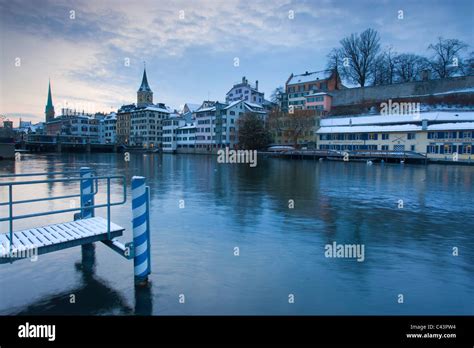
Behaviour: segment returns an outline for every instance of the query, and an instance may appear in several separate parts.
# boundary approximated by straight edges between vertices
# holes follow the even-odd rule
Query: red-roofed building
[[[306,109],[307,97],[308,95],[322,92],[326,92],[344,88],[341,82],[340,77],[336,70],[322,70],[324,71],[306,72],[304,74],[296,75],[291,74],[286,83],[286,93],[288,97],[288,109]]]

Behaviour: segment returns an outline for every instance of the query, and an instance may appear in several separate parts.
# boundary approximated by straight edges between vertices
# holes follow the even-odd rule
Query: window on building
[[[454,152],[453,149],[453,145],[451,144],[444,144],[444,149],[443,153],[446,154],[450,154]]]
[[[381,145],[381,150],[384,151],[388,151],[389,150],[389,146],[387,145]]]
[[[464,154],[472,154],[472,144],[463,144],[462,146],[462,150],[460,152]]]
[[[382,140],[389,140],[389,134],[387,133],[382,133]]]
[[[376,133],[370,133],[368,137],[368,140],[378,140],[378,134]]]
[[[416,138],[416,133],[412,132],[407,134],[407,138],[408,140],[412,140]]]

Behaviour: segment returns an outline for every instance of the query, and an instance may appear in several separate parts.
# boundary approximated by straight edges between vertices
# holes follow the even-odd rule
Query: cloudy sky
[[[43,120],[47,93],[48,77],[51,81],[56,114],[64,106],[92,112],[116,110],[120,105],[135,102],[145,60],[150,85],[154,93],[154,100],[177,108],[186,102],[199,103],[204,99],[223,100],[228,89],[244,75],[251,81],[259,80],[259,86],[268,98],[273,89],[284,84],[290,74],[325,69],[326,55],[344,36],[372,27],[380,33],[383,46],[391,45],[396,51],[426,54],[426,47],[439,36],[461,39],[470,45],[472,51],[474,44],[473,31],[474,1],[470,0],[399,0],[193,0],[153,1],[127,0],[52,1],[40,0],[0,0],[0,114],[15,120],[19,117],[36,121]],[[403,19],[399,19],[399,9],[403,11]],[[234,66],[235,58],[239,58],[239,66]]]

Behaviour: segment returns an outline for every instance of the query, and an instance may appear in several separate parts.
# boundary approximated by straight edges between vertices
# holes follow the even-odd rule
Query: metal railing
[[[69,178],[73,175],[80,175],[80,171],[68,171],[64,172],[58,172],[38,173],[12,174],[8,174],[0,175],[0,179],[7,178],[25,177],[44,176],[51,176],[64,175]],[[49,197],[37,199],[29,200],[21,200],[11,202],[14,204],[32,203],[34,202],[45,201],[61,199],[74,198],[81,197],[80,192],[79,194],[67,195],[55,197]],[[93,180],[94,186],[93,196],[98,193],[98,180]],[[9,202],[0,202],[0,207],[2,206],[9,205]],[[92,175],[96,175],[95,171],[91,171]],[[1,187],[6,185],[0,185]]]
[[[111,175],[97,176],[93,171],[87,171],[88,177],[80,176],[68,176],[71,175],[81,175],[86,172],[73,171],[75,172],[26,173],[26,174],[0,175],[0,179],[2,178],[44,176],[68,175],[66,178],[38,180],[20,181],[0,182],[0,187],[8,187],[8,201],[4,202],[0,202],[0,206],[8,206],[8,217],[0,217],[0,222],[4,222],[8,221],[9,225],[10,245],[10,249],[13,239],[13,224],[14,220],[24,219],[49,215],[66,213],[71,212],[81,212],[81,218],[85,217],[85,211],[92,211],[96,208],[107,208],[107,236],[110,240],[110,209],[112,206],[121,205],[126,202],[126,179],[124,175]],[[13,187],[18,186],[33,185],[55,183],[61,182],[80,182],[80,193],[77,194],[65,195],[54,197],[46,197],[13,201]],[[70,198],[76,198],[80,196],[80,207],[19,215],[14,216],[14,205]],[[111,202],[111,179],[122,179],[123,195],[123,200],[116,202]],[[107,180],[107,199],[106,203],[94,204],[93,198],[99,191],[99,180]],[[83,188],[83,182],[90,181],[92,189],[87,195],[91,197],[90,201],[93,204],[84,204],[85,200],[85,194]]]

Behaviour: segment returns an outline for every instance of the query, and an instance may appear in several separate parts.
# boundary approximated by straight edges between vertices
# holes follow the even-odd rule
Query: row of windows
[[[203,133],[209,133],[211,132],[211,128],[198,128],[197,127],[196,132]],[[236,131],[235,130],[235,127],[229,127],[229,131],[232,132]],[[226,131],[225,127],[222,131],[224,134]],[[214,126],[213,131],[214,132],[216,132],[216,128]]]
[[[355,150],[377,150],[377,145],[319,145],[319,149],[324,150],[350,150],[348,151]]]
[[[131,115],[131,117],[132,119],[137,118],[150,118],[154,119],[155,118],[162,119],[168,117],[168,114],[162,113],[154,113],[151,112],[147,113],[135,113]]]
[[[428,139],[461,139],[472,138],[474,132],[470,131],[462,131],[458,132],[454,131],[445,131],[443,132],[428,132]]]
[[[324,101],[324,97],[322,96],[319,96],[315,97],[308,97],[307,100],[309,102],[320,102]]]
[[[355,150],[378,150],[378,145],[319,145],[319,149],[330,150],[346,150],[350,151]],[[391,150],[396,151],[405,151],[405,145],[401,145],[397,144],[393,145]],[[389,151],[389,145],[381,145],[379,150],[385,151]],[[410,151],[415,151],[415,145],[411,145],[410,147]]]
[[[289,101],[289,105],[304,105],[305,103],[305,101],[303,100],[299,100],[297,101]]]
[[[473,144],[465,144],[459,145],[447,144],[439,145],[433,144],[431,144],[427,146],[427,153],[438,154],[451,154],[456,152],[460,154],[472,154],[473,152],[472,153]]]
[[[379,137],[378,133],[336,133],[332,134],[320,134],[320,140],[378,140]],[[406,134],[407,140],[414,140],[416,137],[416,133],[411,132]],[[389,140],[391,135],[387,133],[381,133],[381,140]]]
[[[474,144],[464,144],[460,145],[448,144],[439,145],[433,144],[427,145],[426,152],[429,154],[451,154],[455,153],[464,154],[472,154]],[[319,145],[319,149],[324,150],[378,150],[378,145]],[[394,151],[406,151],[405,145],[394,144],[390,150],[389,145],[380,145],[380,150],[385,151],[393,150]],[[410,145],[410,151],[415,151],[415,145]]]
[[[148,125],[143,125],[139,126],[133,126],[132,125],[131,130],[146,129],[162,129],[159,127],[157,128],[157,127],[153,125],[149,125],[149,127],[146,126]]]
[[[326,90],[328,85],[327,86],[327,82],[323,82],[318,84],[301,85],[288,87],[288,93],[300,92],[307,91],[313,91],[319,89]]]
[[[140,131],[142,132],[133,132],[131,133],[132,137],[134,135],[155,135],[158,133],[154,131],[148,131],[150,132],[144,131]]]
[[[154,124],[156,123],[155,120],[149,119],[140,119],[138,120],[132,120],[131,122],[132,126],[134,124],[148,124],[146,123]]]
[[[196,139],[196,137],[191,136],[189,137],[164,137],[163,140],[164,142],[179,141],[192,141]]]
[[[98,128],[96,127],[90,127],[90,128],[86,126],[82,126],[80,130],[82,132],[98,132]],[[79,131],[78,127],[71,127],[71,131],[73,132],[77,132]]]

